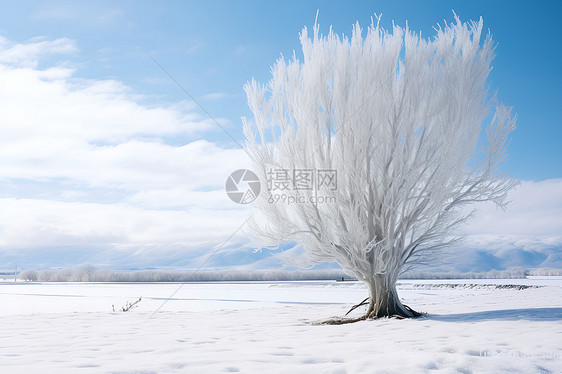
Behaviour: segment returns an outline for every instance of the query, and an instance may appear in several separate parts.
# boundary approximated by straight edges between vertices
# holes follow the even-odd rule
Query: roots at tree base
[[[409,318],[417,318],[425,316],[425,313],[418,312],[410,308],[409,306],[402,304],[401,305],[405,313],[399,312],[390,313],[389,309],[388,313],[380,313],[382,312],[376,313],[375,306],[371,307],[371,302],[369,308],[366,313],[362,316],[355,318],[345,318],[347,317],[328,319],[330,320],[322,321],[315,324],[320,325],[340,325],[353,323],[367,320],[371,319],[390,318],[404,319]],[[351,308],[346,314],[346,316],[352,311],[358,307],[365,305],[367,305],[368,298]]]
[[[356,318],[347,318],[331,319],[318,324],[324,324],[337,325],[357,322],[370,319],[389,318],[396,318],[400,319],[421,317],[425,315],[412,309],[408,306],[401,303],[396,290],[396,282],[382,277],[365,281],[369,289],[370,296],[358,304],[352,307],[346,314],[345,317],[354,310],[361,306],[368,305],[367,311],[363,316]]]

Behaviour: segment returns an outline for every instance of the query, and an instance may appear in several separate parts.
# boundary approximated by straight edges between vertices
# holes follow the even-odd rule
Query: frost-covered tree
[[[503,208],[507,191],[516,185],[515,181],[496,172],[505,157],[509,133],[515,128],[515,118],[508,107],[498,104],[488,90],[487,81],[494,52],[494,44],[490,35],[481,39],[483,21],[462,23],[455,14],[455,22],[437,28],[434,39],[425,39],[419,34],[395,25],[391,32],[381,28],[379,16],[365,32],[356,23],[350,38],[332,33],[322,36],[316,24],[311,37],[305,27],[300,36],[303,52],[302,61],[295,56],[288,62],[282,56],[271,69],[272,77],[266,86],[253,80],[244,87],[254,120],[243,119],[247,150],[255,171],[264,182],[281,170],[295,186],[297,170],[336,170],[337,188],[284,189],[295,195],[287,199],[272,199],[273,190],[264,191],[254,203],[257,213],[253,225],[263,246],[272,246],[293,240],[304,248],[309,263],[337,261],[344,270],[367,284],[369,291],[369,307],[363,319],[390,316],[414,317],[418,314],[400,302],[396,289],[397,278],[430,251],[450,245],[457,240],[451,231],[470,216],[465,205],[491,200]]]
[[[22,279],[26,281],[26,282],[29,281],[36,282],[38,279],[38,275],[37,271],[33,270],[23,270],[19,275],[19,279]]]

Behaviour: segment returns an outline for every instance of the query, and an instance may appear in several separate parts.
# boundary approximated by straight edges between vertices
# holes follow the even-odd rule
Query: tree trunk
[[[370,300],[368,309],[365,318],[380,318],[387,317],[410,318],[421,316],[421,313],[414,311],[409,307],[401,303],[396,290],[396,280],[386,274],[376,274],[366,282],[369,289],[369,296]]]

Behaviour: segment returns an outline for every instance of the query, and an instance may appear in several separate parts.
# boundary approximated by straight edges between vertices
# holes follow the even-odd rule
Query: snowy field
[[[0,373],[213,373],[228,372],[263,373],[562,373],[562,277],[545,277],[519,280],[500,280],[400,281],[399,293],[404,302],[417,310],[428,313],[427,317],[414,320],[385,319],[338,326],[317,326],[314,322],[343,314],[367,295],[361,284],[354,282],[204,283],[174,284],[0,283]],[[126,312],[113,312],[112,305],[118,310],[128,302],[132,302],[143,296],[136,309]]]

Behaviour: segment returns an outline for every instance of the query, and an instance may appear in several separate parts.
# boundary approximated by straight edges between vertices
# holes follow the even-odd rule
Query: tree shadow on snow
[[[431,320],[447,322],[468,322],[509,320],[510,321],[518,320],[541,321],[558,321],[562,320],[562,308],[527,308],[523,309],[517,309],[495,310],[476,312],[472,312],[442,315],[427,315],[426,318]]]

